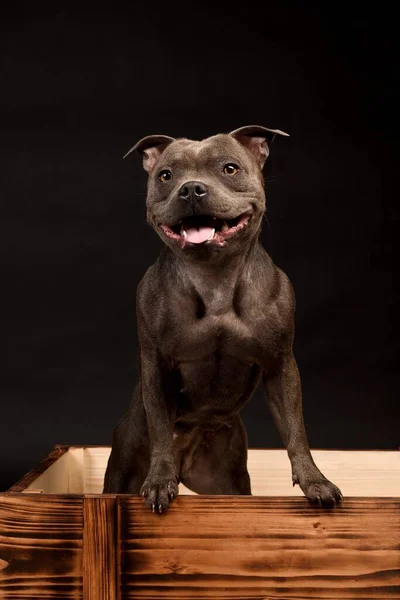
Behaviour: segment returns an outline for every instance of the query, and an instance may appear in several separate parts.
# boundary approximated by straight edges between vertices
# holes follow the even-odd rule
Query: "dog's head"
[[[143,168],[149,173],[147,197],[147,219],[167,245],[176,252],[197,258],[210,259],[227,253],[234,254],[243,250],[243,245],[257,235],[265,209],[265,199],[262,169],[269,154],[269,144],[277,134],[287,136],[284,132],[257,126],[246,126],[227,134],[219,134],[200,141],[173,138],[161,135],[153,135],[141,139],[125,156],[137,151],[143,156]]]

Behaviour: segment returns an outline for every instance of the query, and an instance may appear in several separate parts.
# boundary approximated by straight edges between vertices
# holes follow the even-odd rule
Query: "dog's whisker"
[[[263,221],[264,219],[270,229],[271,225],[266,215],[264,213],[263,217]]]

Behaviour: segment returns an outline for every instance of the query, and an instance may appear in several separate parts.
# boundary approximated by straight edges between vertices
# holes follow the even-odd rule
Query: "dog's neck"
[[[184,259],[175,255],[176,264],[179,274],[179,279],[186,292],[200,297],[209,313],[220,314],[231,311],[237,289],[252,261],[252,255],[257,252],[258,240],[254,240],[242,253],[233,256],[229,256],[217,263],[199,262],[192,259]]]

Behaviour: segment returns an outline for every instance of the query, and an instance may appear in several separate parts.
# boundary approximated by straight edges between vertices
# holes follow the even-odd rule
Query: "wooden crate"
[[[250,497],[230,496],[196,496],[181,486],[180,495],[165,515],[153,514],[144,507],[142,498],[130,495],[101,495],[102,482],[110,447],[56,447],[43,463],[0,496],[0,598],[8,600],[59,599],[113,600],[132,599],[274,599],[298,600],[319,599],[400,599],[400,451],[312,451],[321,470],[341,488],[345,498],[342,506],[332,509],[312,508],[298,489],[291,486],[289,461],[284,450],[250,450],[249,467],[254,495]]]

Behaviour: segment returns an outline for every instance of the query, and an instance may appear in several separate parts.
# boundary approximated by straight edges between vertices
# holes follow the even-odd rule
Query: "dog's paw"
[[[320,477],[314,480],[308,481],[303,485],[299,485],[310,503],[322,506],[334,506],[342,501],[343,497],[339,488],[327,479],[323,477]]]
[[[144,497],[146,506],[151,509],[154,513],[160,513],[165,512],[170,504],[178,494],[178,478],[175,476],[153,476],[149,473],[139,492]]]

